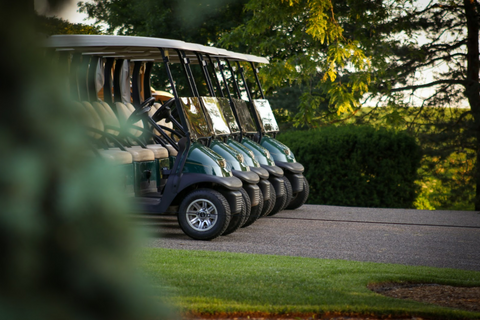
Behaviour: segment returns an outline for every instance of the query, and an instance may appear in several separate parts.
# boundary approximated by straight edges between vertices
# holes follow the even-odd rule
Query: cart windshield
[[[219,102],[217,98],[209,97],[201,97],[203,103],[205,107],[207,115],[210,117],[215,135],[228,135],[231,133],[229,127],[225,118],[222,112]]]
[[[254,121],[254,120],[251,115],[248,107],[246,101],[238,99],[232,99],[239,118],[240,125],[246,133],[256,133],[257,131]]]
[[[232,110],[231,107],[229,100],[226,98],[217,98],[221,109],[223,113],[224,118],[226,121],[231,132],[232,133],[239,133],[240,129],[237,123]]]
[[[181,100],[183,109],[184,109],[189,131],[192,139],[196,140],[202,138],[208,138],[212,136],[212,132],[210,130],[203,112],[201,106],[199,99],[195,97],[183,97],[179,100]]]
[[[268,100],[264,99],[257,99],[253,101],[253,104],[259,116],[261,122],[263,126],[265,132],[278,132],[279,128],[272,110]]]

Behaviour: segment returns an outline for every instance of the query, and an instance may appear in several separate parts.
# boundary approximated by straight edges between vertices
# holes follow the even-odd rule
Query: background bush
[[[279,134],[278,139],[290,147],[299,162],[305,166],[305,174],[310,184],[310,195],[308,203],[317,204],[368,207],[412,208],[415,200],[418,187],[415,183],[421,158],[420,149],[413,138],[405,133],[384,129],[377,129],[367,126],[345,126],[335,127],[331,126],[316,130],[289,132]]]

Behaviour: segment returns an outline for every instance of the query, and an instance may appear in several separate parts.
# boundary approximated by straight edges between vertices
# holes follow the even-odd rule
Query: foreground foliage
[[[150,319],[169,316],[167,310],[147,299],[150,295],[142,284],[134,258],[137,236],[127,219],[128,204],[120,187],[122,176],[89,153],[91,145],[79,120],[80,115],[72,109],[65,80],[54,73],[60,69],[41,47],[41,38],[34,23],[33,1],[26,7],[24,1],[4,2],[0,3],[0,38],[2,43],[0,72],[5,79],[0,89],[3,101],[0,122],[0,146],[3,151],[0,160],[0,298],[0,318],[40,320],[47,319]],[[57,0],[48,2],[53,6],[64,1]]]
[[[167,285],[171,295],[171,300],[185,312],[238,314],[244,312],[260,312],[270,314],[311,313],[317,315],[333,313],[401,317],[413,316],[428,317],[438,319],[480,319],[480,313],[467,312],[411,301],[393,299],[376,294],[366,288],[368,283],[396,282],[433,283],[466,286],[480,286],[480,272],[386,264],[278,256],[181,250],[161,249],[146,249],[142,257],[145,269],[154,279],[153,286]]]

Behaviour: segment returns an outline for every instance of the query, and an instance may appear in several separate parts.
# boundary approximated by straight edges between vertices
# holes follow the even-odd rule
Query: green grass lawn
[[[302,313],[315,314],[333,313],[387,316],[417,316],[438,319],[480,319],[480,313],[468,312],[410,301],[393,299],[372,292],[365,287],[370,283],[396,282],[434,283],[464,286],[480,286],[480,272],[387,264],[354,262],[350,261],[263,255],[150,248],[145,250],[142,257],[143,264],[153,284],[169,295],[168,300],[185,312],[209,314],[217,313],[238,314],[253,312],[265,314],[298,314]]]

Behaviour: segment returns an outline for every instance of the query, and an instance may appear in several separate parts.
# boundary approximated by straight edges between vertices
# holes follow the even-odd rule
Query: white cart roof
[[[123,59],[153,61],[161,61],[162,59],[160,48],[164,49],[171,59],[178,61],[178,57],[174,49],[186,51],[187,55],[193,57],[195,52],[211,53],[213,50],[216,54],[215,48],[209,49],[203,46],[178,40],[147,37],[119,36],[109,35],[53,35],[46,39],[45,46],[50,48],[54,48],[58,51],[78,52],[87,55],[93,55]]]
[[[260,63],[269,63],[266,58],[251,55],[247,55],[209,46],[186,42],[178,40],[148,37],[105,35],[53,35],[46,39],[45,46],[49,48],[54,48],[58,51],[77,52],[87,55],[93,55],[123,59],[151,61],[161,61],[162,57],[159,48],[163,49],[173,62],[178,62],[178,57],[174,49],[183,50],[193,61],[197,60],[194,53],[197,52],[210,55],[216,57],[224,57],[236,61],[250,61]]]

